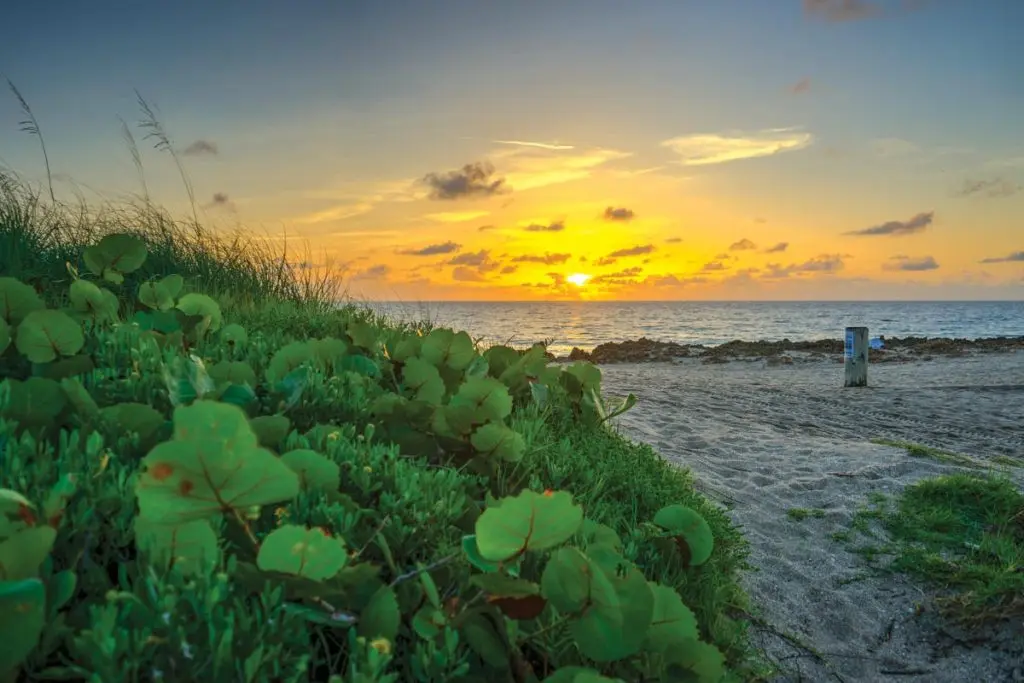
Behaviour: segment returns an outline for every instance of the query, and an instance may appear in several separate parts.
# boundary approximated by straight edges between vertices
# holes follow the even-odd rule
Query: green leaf
[[[215,300],[206,295],[195,293],[190,293],[181,297],[177,304],[176,308],[189,316],[202,316],[204,322],[197,327],[197,331],[201,335],[208,331],[215,332],[222,326],[222,315],[220,307]]]
[[[706,562],[711,556],[714,545],[714,539],[712,531],[706,520],[697,511],[685,506],[676,504],[664,507],[655,514],[653,522],[673,535],[683,557],[684,566],[698,566]]]
[[[401,621],[401,614],[396,594],[391,586],[383,586],[376,591],[359,615],[358,633],[367,639],[382,638],[394,641],[397,636]]]
[[[339,491],[341,480],[340,465],[319,452],[308,449],[296,449],[283,454],[280,459],[299,476],[301,485],[304,489],[331,492]]]
[[[119,304],[115,296],[112,302],[105,294],[110,290],[102,289],[91,282],[77,278],[72,283],[69,289],[69,300],[72,308],[77,312],[89,315],[97,320],[110,320],[116,317]]]
[[[17,422],[23,426],[34,426],[51,424],[64,409],[67,404],[67,396],[59,383],[51,379],[39,377],[31,377],[24,381],[8,379],[0,383],[0,387],[8,387],[7,401],[0,401],[0,415]]]
[[[348,346],[343,340],[332,337],[328,337],[323,339],[314,339],[308,341],[313,358],[322,366],[326,367],[328,366],[333,367],[342,357],[348,351]]]
[[[501,566],[500,562],[494,562],[484,559],[480,554],[477,544],[475,535],[465,535],[462,539],[462,548],[469,562],[478,569],[485,572],[495,572],[499,570]]]
[[[585,519],[582,526],[581,533],[585,547],[589,548],[592,546],[605,546],[616,551],[620,550],[622,546],[621,541],[617,533],[611,527],[594,521],[589,519]]]
[[[324,581],[338,574],[345,565],[348,557],[343,540],[328,535],[320,528],[307,528],[295,525],[284,525],[274,530],[261,542],[256,564],[262,571],[272,571],[301,577],[316,581]]]
[[[375,351],[379,345],[378,330],[367,323],[359,322],[349,324],[347,332],[354,345],[370,351]]]
[[[63,474],[51,488],[43,504],[42,511],[45,522],[56,528],[63,516],[67,503],[74,495],[78,488],[78,476],[73,474]]]
[[[248,342],[248,335],[244,327],[237,323],[232,323],[223,327],[220,332],[220,339],[222,342],[236,347],[244,345]]]
[[[601,605],[599,600],[592,597],[592,604],[580,618],[570,623],[569,629],[579,645],[582,653],[596,662],[610,662],[624,659],[638,652],[643,644],[650,626],[654,609],[654,598],[650,586],[640,571],[634,567],[630,566],[615,573],[605,572],[617,596],[617,604]]]
[[[0,319],[11,325],[17,325],[31,312],[45,309],[45,304],[34,288],[12,277],[0,277]]]
[[[175,298],[161,282],[151,282],[142,283],[139,287],[138,294],[138,298],[140,302],[151,309],[159,311],[167,311],[174,308]]]
[[[84,354],[79,354],[48,363],[35,366],[34,371],[38,370],[38,376],[59,380],[77,375],[83,375],[91,372],[96,368],[91,356]]]
[[[79,379],[73,378],[65,378],[60,381],[60,385],[73,409],[81,416],[87,420],[93,419],[99,415],[99,407]]]
[[[544,679],[542,683],[622,683],[621,679],[613,679],[602,676],[596,671],[592,669],[581,667],[572,666],[568,667],[560,667],[550,676]]]
[[[54,614],[58,611],[74,597],[78,582],[76,574],[71,570],[63,570],[53,575],[47,583],[47,591],[49,595],[47,602],[47,606],[50,614]]]
[[[490,423],[482,426],[475,430],[470,439],[472,445],[479,453],[487,458],[495,458],[511,462],[518,462],[526,451],[526,445],[522,435],[503,424]]]
[[[57,532],[52,526],[34,526],[21,530],[0,543],[0,581],[18,581],[37,576],[41,565],[52,550]]]
[[[413,399],[423,401],[433,405],[440,405],[446,392],[446,386],[436,366],[421,358],[415,357],[409,359],[404,366],[402,372],[403,382],[406,388],[413,393]]]
[[[665,658],[667,664],[669,680],[690,681],[697,683],[719,683],[725,674],[724,657],[720,651],[712,645],[697,640],[693,640],[666,653]]]
[[[336,366],[338,370],[350,372],[366,377],[375,378],[381,377],[381,371],[375,362],[371,359],[362,355],[346,355],[341,357]]]
[[[119,233],[105,236],[95,245],[87,247],[83,252],[83,260],[86,266],[94,275],[106,277],[110,271],[116,274],[133,272],[142,266],[147,257],[147,248],[144,242],[133,236],[127,234]]]
[[[84,336],[80,325],[64,312],[53,310],[38,310],[27,314],[17,329],[16,347],[32,363],[46,363],[54,360],[61,356],[70,356],[78,353],[84,345]]]
[[[601,381],[601,372],[598,367],[588,362],[583,361],[579,361],[568,366],[565,371],[578,380],[584,390],[589,389],[595,389],[599,388]]]
[[[389,356],[395,363],[405,363],[413,357],[419,355],[422,344],[422,338],[415,336],[406,336],[398,341],[392,349],[390,343],[388,347]]]
[[[160,285],[169,293],[172,298],[177,299],[180,294],[184,284],[184,278],[178,274],[171,274],[166,276],[159,281]]]
[[[136,490],[141,514],[151,513],[152,518],[172,523],[203,519],[225,512],[241,515],[253,507],[275,503],[295,497],[299,491],[299,477],[271,452],[260,447],[244,413],[238,407],[210,401],[198,401],[190,406],[177,408],[174,413],[174,435],[172,440],[158,444],[142,461],[144,469],[138,476]]]
[[[681,644],[698,638],[698,625],[694,614],[683,602],[677,591],[667,586],[651,582],[650,587],[654,600],[654,608],[652,613],[650,626],[642,649],[654,653],[663,653]]]
[[[518,496],[502,498],[496,506],[490,507],[477,519],[475,527],[477,546],[483,559],[494,561],[506,561],[530,550],[545,550],[564,543],[576,533],[582,524],[583,510],[573,502],[571,494],[563,491],[539,493],[525,489]]]
[[[150,437],[159,429],[164,426],[166,419],[163,414],[146,404],[130,402],[131,403],[120,403],[100,409],[99,413],[102,419],[107,420],[119,429],[125,432],[133,432],[139,434],[140,438],[144,440]]]
[[[506,598],[521,598],[541,594],[540,586],[534,582],[525,579],[512,577],[497,573],[477,574],[470,577],[470,583],[492,596]]]
[[[7,349],[10,344],[12,339],[10,325],[2,318],[0,318],[0,356]]]
[[[136,542],[140,550],[149,557],[150,562],[165,569],[173,568],[185,575],[205,574],[217,565],[220,559],[220,552],[216,533],[208,519],[196,519],[181,523],[167,523],[142,515],[135,519]]]
[[[425,640],[432,640],[439,636],[443,628],[447,625],[448,621],[443,611],[429,604],[424,605],[414,614],[411,625],[416,634]]]
[[[469,614],[462,622],[460,630],[473,650],[488,665],[497,668],[508,669],[510,655],[508,647],[495,628],[492,622],[484,615],[477,612]]]
[[[275,385],[284,380],[287,375],[305,363],[312,361],[313,357],[312,349],[309,343],[305,341],[296,341],[281,347],[271,358],[266,371],[266,379],[269,384]]]
[[[0,678],[9,678],[35,648],[39,641],[45,625],[46,611],[46,592],[44,583],[36,577],[19,581],[0,581],[0,642],[4,643],[0,650]]]
[[[241,361],[222,361],[210,367],[208,371],[211,378],[218,383],[222,383],[227,382],[237,384],[245,384],[255,388],[258,384],[257,376],[249,363]]]
[[[512,408],[512,398],[506,386],[499,381],[489,377],[467,380],[451,400],[449,406],[453,408],[465,407],[470,409],[476,423],[480,424],[486,422],[500,422],[510,415]]]
[[[423,341],[420,354],[424,359],[439,367],[445,366],[461,372],[471,364],[476,353],[472,340],[466,332],[456,333],[449,329],[438,328],[431,331]]]
[[[256,394],[250,386],[246,384],[230,384],[219,394],[219,400],[222,402],[235,405],[244,408],[251,404],[256,398]]]
[[[291,427],[291,422],[286,416],[278,414],[277,415],[259,416],[250,421],[251,428],[257,437],[259,444],[265,448],[276,448],[287,436]]]

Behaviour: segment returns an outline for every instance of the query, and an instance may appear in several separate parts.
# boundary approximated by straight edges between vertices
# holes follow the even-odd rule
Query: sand
[[[1024,625],[979,636],[956,629],[934,612],[928,587],[902,576],[865,577],[865,561],[831,536],[848,528],[855,512],[867,504],[871,492],[894,494],[913,482],[963,469],[930,459],[910,456],[902,449],[873,444],[875,438],[909,441],[968,455],[983,461],[1002,455],[1024,463],[1024,351],[872,365],[867,389],[842,389],[842,362],[793,354],[793,363],[750,359],[710,365],[694,358],[671,362],[602,366],[606,395],[637,394],[639,405],[615,421],[626,436],[649,443],[667,459],[690,468],[704,493],[724,506],[752,544],[751,563],[758,569],[743,578],[762,622],[751,629],[755,645],[783,671],[777,681],[1024,682]],[[786,515],[790,508],[825,509],[825,517],[794,521]],[[1024,486],[1024,468],[1009,468],[1011,475]]]

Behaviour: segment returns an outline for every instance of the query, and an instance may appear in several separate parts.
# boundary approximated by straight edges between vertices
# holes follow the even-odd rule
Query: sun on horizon
[[[582,287],[591,279],[591,275],[580,273],[573,273],[566,278],[566,281],[578,287]]]

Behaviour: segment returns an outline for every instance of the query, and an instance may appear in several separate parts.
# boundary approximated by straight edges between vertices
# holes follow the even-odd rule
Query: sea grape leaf
[[[486,457],[491,457],[517,463],[522,457],[526,449],[526,445],[522,435],[503,424],[495,423],[488,423],[475,430],[470,439],[472,445],[478,452]]]
[[[99,410],[100,416],[127,432],[136,432],[144,441],[165,424],[166,420],[163,414],[150,406],[142,403],[126,402],[105,407]]]
[[[226,382],[237,384],[246,384],[254,388],[258,385],[258,380],[255,372],[252,368],[249,363],[242,361],[221,361],[210,367],[208,371],[210,377],[215,381],[219,383]]]
[[[0,488],[0,541],[5,540],[17,533],[35,524],[34,507],[28,499],[18,492],[13,490]]]
[[[393,588],[389,586],[382,586],[373,594],[368,603],[362,610],[359,616],[358,633],[367,639],[382,638],[394,641],[397,636],[401,621],[401,614],[397,597]]]
[[[572,537],[582,525],[583,515],[582,508],[573,502],[571,494],[564,491],[539,493],[526,489],[516,496],[502,498],[496,506],[488,507],[477,520],[475,526],[476,541],[481,557],[491,561],[507,561],[527,551],[545,550],[560,545]]]
[[[38,376],[45,377],[50,379],[59,380],[77,375],[82,375],[91,372],[96,368],[91,356],[84,354],[79,354],[34,367],[34,371],[38,371]]]
[[[271,532],[261,543],[257,558],[257,565],[261,570],[293,575],[316,581],[324,581],[338,574],[347,562],[348,556],[342,539],[330,536],[320,528],[309,528],[288,524],[280,527]]]
[[[520,620],[534,619],[542,613],[548,602],[541,594],[540,586],[534,582],[498,573],[474,574],[469,581],[487,594],[487,602],[494,605],[510,618]]]
[[[565,371],[577,379],[581,384],[583,389],[599,388],[601,381],[601,372],[598,367],[588,362],[583,361],[579,361],[568,366]]]
[[[621,679],[614,679],[603,676],[592,669],[582,667],[571,666],[567,667],[561,667],[554,671],[554,673],[543,680],[542,683],[622,683]]]
[[[68,502],[77,490],[78,482],[78,476],[74,474],[63,474],[51,488],[42,506],[42,513],[46,523],[55,528],[58,526]]]
[[[34,288],[14,277],[0,277],[0,318],[11,325],[16,325],[24,319],[31,312],[45,309],[45,304]]]
[[[350,354],[341,357],[335,366],[339,370],[351,372],[365,377],[378,378],[381,376],[381,371],[377,364],[371,359],[362,355]]]
[[[312,348],[307,341],[295,341],[287,344],[274,353],[267,367],[266,376],[268,384],[275,385],[284,380],[287,375],[305,363],[310,362],[313,358]]]
[[[151,562],[165,569],[173,568],[185,575],[205,574],[219,563],[220,557],[217,535],[208,519],[197,519],[175,524],[152,519],[144,515],[135,518],[136,542],[140,550],[148,556]]]
[[[461,371],[469,366],[476,354],[476,350],[470,336],[465,332],[456,333],[449,329],[438,328],[431,331],[423,341],[420,354],[423,358],[437,366],[447,366],[455,370]]]
[[[0,651],[0,677],[10,678],[14,671],[29,655],[37,645],[45,626],[46,612],[46,592],[44,583],[38,577],[17,581],[0,581],[0,642],[4,643]]]
[[[259,416],[250,420],[250,427],[257,437],[259,445],[265,448],[276,448],[287,436],[291,427],[291,421],[284,415],[276,414],[277,415]]]
[[[376,350],[379,343],[378,334],[378,330],[369,324],[364,322],[353,322],[347,327],[347,332],[354,345],[370,351]]]
[[[405,363],[410,359],[416,356],[420,353],[423,338],[415,336],[406,336],[401,339],[395,344],[393,348],[389,345],[388,349],[391,360],[397,363]]]
[[[611,527],[594,521],[590,519],[585,519],[582,525],[581,532],[583,539],[584,547],[589,548],[592,546],[605,546],[617,551],[622,547],[621,541],[618,535]]]
[[[0,318],[0,356],[7,349],[10,344],[12,339],[10,325],[2,318]]]
[[[712,531],[704,517],[691,508],[677,504],[662,507],[655,515],[653,522],[673,535],[682,554],[685,566],[698,566],[706,562],[711,556],[714,545],[714,539]]]
[[[87,247],[82,254],[85,265],[94,275],[106,277],[111,273],[115,274],[130,273],[140,268],[147,258],[148,252],[146,244],[137,238],[127,234],[119,233],[105,236],[97,244]]]
[[[507,645],[499,634],[490,620],[483,614],[476,612],[468,615],[461,624],[460,631],[473,651],[487,664],[493,667],[507,669],[509,665],[510,653]]]
[[[141,514],[151,514],[153,518],[172,523],[208,518],[219,513],[243,514],[250,508],[291,499],[299,492],[299,477],[270,451],[259,447],[257,438],[240,407],[209,401],[198,401],[190,406],[175,408],[173,438],[154,447],[142,460],[143,469],[138,478],[136,489]]]
[[[643,644],[651,623],[654,607],[654,598],[650,586],[641,571],[631,566],[613,573],[605,571],[617,597],[617,603],[602,604],[598,597],[591,595],[591,605],[578,619],[571,622],[569,628],[580,647],[581,652],[596,662],[610,662],[626,658],[638,652]]]
[[[483,357],[488,361],[490,374],[494,377],[503,380],[504,373],[520,363],[522,356],[514,349],[508,346],[500,345],[490,347],[484,352]]]
[[[174,297],[162,282],[157,282],[151,281],[142,283],[139,287],[138,294],[138,298],[140,302],[151,309],[158,311],[167,311],[173,308],[175,302]]]
[[[67,397],[59,383],[51,379],[39,377],[30,377],[24,381],[8,379],[0,383],[0,387],[7,386],[7,398],[5,402],[0,401],[0,415],[24,425],[44,425],[53,422],[67,404]]]
[[[453,408],[464,406],[471,408],[476,423],[491,422],[500,422],[510,415],[513,401],[507,387],[499,381],[489,377],[467,380],[452,398],[449,405]]]
[[[462,549],[468,560],[473,566],[485,572],[495,572],[499,570],[501,566],[500,562],[487,560],[481,556],[476,541],[476,535],[465,535],[462,539]]]
[[[78,584],[77,575],[71,570],[63,570],[54,574],[47,582],[47,592],[48,594],[47,607],[50,614],[54,615],[73,598]]]
[[[111,302],[103,293],[110,290],[102,289],[92,282],[76,278],[72,283],[69,289],[69,300],[73,309],[81,313],[89,314],[99,320],[106,320],[115,316],[117,308],[117,300],[115,296],[113,309],[111,309]]]
[[[222,326],[222,315],[220,307],[215,300],[206,295],[197,293],[190,293],[181,297],[175,307],[188,316],[202,316],[204,322],[196,327],[197,331],[202,334],[208,331],[215,332]]]
[[[339,490],[341,481],[340,465],[319,452],[309,449],[296,449],[285,453],[281,457],[281,461],[298,474],[302,487],[308,490],[317,490],[331,492]]]
[[[719,683],[725,674],[725,663],[723,654],[714,646],[698,640],[692,640],[665,653],[668,680],[679,681],[693,681],[697,683]]]
[[[219,400],[222,402],[235,405],[244,408],[250,404],[256,398],[256,394],[248,384],[230,384],[223,389],[219,396]]]
[[[14,534],[0,543],[0,581],[20,581],[37,575],[40,567],[52,549],[57,533],[53,527],[46,525],[28,527]]]
[[[232,323],[223,327],[220,332],[220,340],[225,343],[237,347],[248,343],[248,335],[244,327],[237,323]]]
[[[576,548],[564,547],[555,551],[550,557],[542,573],[541,580],[542,593],[555,608],[564,614],[574,614],[582,612],[595,602],[595,597],[606,606],[617,605],[618,597],[609,579],[598,565]]]
[[[695,615],[683,602],[677,591],[670,587],[650,581],[650,587],[654,600],[654,606],[643,649],[653,653],[662,653],[684,642],[698,639],[698,628]]]
[[[448,619],[442,610],[431,605],[426,604],[416,611],[413,617],[411,624],[412,628],[419,636],[425,640],[432,640],[436,638],[440,635],[441,631],[448,622]]]
[[[79,379],[72,377],[60,379],[60,385],[66,396],[74,411],[87,420],[93,419],[99,415],[99,408],[95,401]]]
[[[415,400],[424,401],[433,405],[440,405],[446,392],[446,387],[436,366],[424,359],[417,357],[409,358],[403,368],[402,375],[405,386],[413,392]]]
[[[50,310],[37,310],[27,314],[17,328],[16,345],[20,353],[34,363],[48,363],[62,356],[70,356],[78,353],[84,345],[84,336],[81,326],[72,318],[62,311]]]
[[[348,351],[348,346],[343,340],[331,337],[320,339],[308,340],[312,356],[316,360],[323,366],[332,366]]]

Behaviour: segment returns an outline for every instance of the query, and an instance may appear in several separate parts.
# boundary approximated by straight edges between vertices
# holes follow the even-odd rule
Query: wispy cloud
[[[913,234],[923,231],[934,222],[934,211],[919,213],[905,221],[894,220],[860,230],[852,231],[844,234],[856,236],[899,236]]]
[[[974,196],[982,196],[990,198],[1003,198],[1012,196],[1023,190],[1024,186],[1004,178],[994,178],[983,180],[966,180],[956,193],[957,196],[965,197]]]
[[[295,219],[295,223],[306,224],[316,224],[326,222],[343,220],[365,214],[374,209],[374,204],[369,202],[360,202],[352,204],[343,204],[324,210],[304,215]]]
[[[382,264],[378,264],[361,271],[356,272],[351,279],[358,280],[378,280],[386,278],[391,271],[390,265]]]
[[[788,249],[789,243],[787,242],[780,242],[766,249],[762,252],[767,254],[784,252]]]
[[[1017,251],[1002,257],[990,257],[982,260],[979,262],[989,264],[996,263],[1019,262],[1024,262],[1024,251]]]
[[[795,274],[825,273],[826,274],[837,272],[845,268],[844,256],[840,254],[822,254],[801,263],[793,263],[784,266],[780,264],[768,264],[762,277],[769,279],[778,279],[785,278]]]
[[[726,265],[719,261],[714,261],[703,264],[702,271],[707,272],[722,271],[727,269]]]
[[[523,147],[529,147],[550,150],[571,150],[575,148],[573,145],[566,145],[555,143],[549,143],[514,140],[494,140],[493,142],[497,144],[511,145]]]
[[[482,210],[476,211],[448,212],[440,212],[427,214],[423,217],[432,221],[446,223],[455,223],[471,221],[487,216],[490,212]]]
[[[754,250],[758,247],[754,242],[746,238],[744,238],[730,245],[730,251],[741,251]]]
[[[547,224],[535,223],[529,224],[523,227],[523,230],[529,232],[560,232],[565,230],[565,225],[564,221],[555,221]]]
[[[792,94],[796,95],[803,94],[810,92],[813,83],[809,77],[804,77],[799,80],[788,88],[788,91]]]
[[[522,255],[511,259],[513,263],[539,263],[549,265],[555,265],[564,263],[571,258],[571,254],[565,253],[546,253],[542,255]]]
[[[399,250],[397,253],[404,255],[417,256],[429,256],[449,254],[457,252],[462,246],[452,241],[430,245],[417,249],[411,249]]]
[[[603,214],[603,219],[611,221],[618,221],[627,222],[631,220],[635,217],[635,212],[628,208],[607,206]]]
[[[679,237],[670,237],[665,240],[666,243],[670,243],[672,244],[679,243],[683,242],[683,238]]]
[[[769,156],[782,152],[800,150],[812,144],[814,138],[811,133],[803,132],[794,127],[769,129],[746,133],[741,132],[697,134],[682,136],[663,141],[661,145],[670,149],[682,157],[679,163],[686,165],[706,165]]]
[[[184,148],[181,153],[187,156],[215,156],[219,154],[219,150],[218,145],[213,141],[204,139],[200,139],[193,142]]]
[[[940,267],[936,260],[931,256],[927,256],[916,258],[909,257],[904,255],[899,255],[891,258],[889,263],[883,264],[883,269],[888,270],[909,271],[916,272],[934,270]]]
[[[212,195],[211,201],[204,205],[206,208],[219,209],[234,210],[235,206],[228,194],[221,192],[217,192]]]
[[[643,255],[652,253],[657,249],[651,244],[644,245],[639,245],[629,248],[621,249],[611,252],[608,256],[608,258],[620,258]]]
[[[872,0],[803,0],[803,8],[806,16],[828,22],[837,23],[855,21],[894,15],[898,12],[910,12],[923,9],[932,4],[933,0],[892,0],[887,7],[880,2]]]
[[[475,162],[464,165],[461,169],[441,173],[433,172],[423,177],[422,182],[430,189],[429,198],[435,200],[453,200],[476,197],[487,197],[511,191],[504,178],[495,176],[495,168],[488,162]]]
[[[630,157],[631,153],[610,149],[600,148],[563,150],[529,147],[513,147],[499,150],[491,156],[501,160],[507,183],[520,192],[583,179],[590,177],[602,167],[610,163]]]
[[[464,266],[460,266],[453,269],[452,274],[453,279],[460,282],[483,282],[487,279],[478,271]]]
[[[489,250],[481,250],[476,252],[468,252],[460,254],[448,261],[448,264],[458,266],[469,266],[481,270],[493,270],[501,264],[491,258]]]

